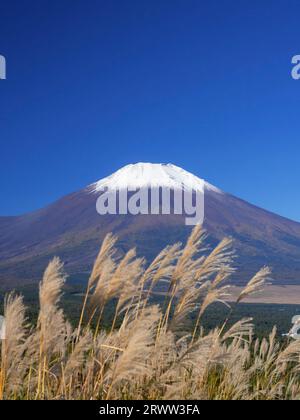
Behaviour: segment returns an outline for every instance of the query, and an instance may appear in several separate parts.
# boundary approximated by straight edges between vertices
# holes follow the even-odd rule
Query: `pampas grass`
[[[72,328],[60,307],[60,301],[66,277],[62,263],[57,257],[50,262],[41,281],[39,290],[40,310],[36,325],[29,325],[26,319],[26,309],[21,296],[10,294],[5,299],[6,337],[1,346],[0,383],[0,399],[165,399],[169,398],[192,399],[298,399],[300,387],[300,342],[293,341],[284,346],[277,342],[275,327],[267,338],[253,340],[254,326],[250,318],[240,320],[229,328],[228,323],[234,307],[246,297],[261,290],[270,276],[270,268],[264,267],[249,281],[221,326],[205,333],[201,325],[203,315],[209,306],[218,301],[225,304],[228,293],[226,282],[233,271],[233,261],[232,240],[226,238],[212,250],[207,249],[206,233],[197,225],[184,247],[179,244],[168,246],[147,266],[145,259],[137,257],[134,249],[130,250],[121,258],[116,251],[117,238],[110,234],[104,240],[92,271],[84,298],[79,323],[76,328]],[[113,301],[115,305],[115,313],[109,329],[102,326],[102,316],[106,308]],[[165,298],[161,306],[153,303],[156,287],[165,290]]]

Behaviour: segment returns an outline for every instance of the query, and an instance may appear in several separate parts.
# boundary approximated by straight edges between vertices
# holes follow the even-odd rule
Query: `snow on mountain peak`
[[[208,183],[202,179],[183,169],[177,166],[172,164],[143,163],[139,163],[126,165],[109,176],[100,180],[92,185],[92,190],[96,192],[106,188],[117,190],[122,189],[135,189],[147,187],[166,187],[171,189],[182,188],[204,191],[204,189],[211,190],[221,193],[219,189]]]

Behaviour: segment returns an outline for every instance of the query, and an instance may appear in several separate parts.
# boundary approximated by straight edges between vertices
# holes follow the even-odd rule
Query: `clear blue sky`
[[[67,193],[77,190],[109,174],[125,164],[139,161],[170,162],[179,165],[223,189],[262,207],[300,221],[300,171],[299,167],[300,141],[300,82],[290,77],[292,56],[300,53],[300,1],[292,0],[209,0],[59,0],[0,0],[0,53],[7,58],[7,81],[0,80],[0,215],[18,214],[42,207]]]

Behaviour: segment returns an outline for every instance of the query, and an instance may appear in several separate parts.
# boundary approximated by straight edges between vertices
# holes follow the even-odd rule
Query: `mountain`
[[[112,231],[119,236],[120,252],[125,252],[129,247],[136,246],[139,254],[144,255],[149,260],[166,245],[178,241],[185,241],[192,227],[185,224],[185,216],[180,214],[154,214],[150,215],[142,214],[134,216],[129,214],[116,215],[112,214],[99,215],[95,209],[101,189],[106,188],[118,190],[150,186],[192,189],[204,193],[204,201],[205,211],[204,226],[208,233],[212,245],[225,236],[233,236],[237,256],[238,275],[232,280],[241,285],[261,266],[267,264],[273,267],[275,281],[279,284],[296,284],[300,282],[300,224],[259,208],[242,200],[224,192],[192,174],[174,165],[140,163],[132,165],[128,165],[111,175],[77,192],[68,195],[40,210],[20,216],[8,217],[0,217],[0,288],[33,283],[38,281],[47,263],[54,255],[58,255],[66,264],[66,270],[74,280],[85,280],[105,234]]]

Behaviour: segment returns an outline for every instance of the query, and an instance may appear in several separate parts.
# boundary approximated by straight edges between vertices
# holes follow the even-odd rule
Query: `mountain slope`
[[[183,215],[110,215],[100,216],[96,211],[96,204],[100,188],[107,186],[118,188],[142,186],[154,181],[159,185],[174,188],[182,184],[202,189],[205,193],[205,215],[204,226],[208,231],[212,243],[228,235],[233,236],[238,256],[236,264],[240,267],[238,276],[233,280],[238,283],[246,282],[249,276],[262,265],[267,264],[273,267],[276,281],[281,284],[296,284],[300,282],[300,224],[289,220],[254,206],[229,194],[224,193],[217,188],[173,165],[136,164],[127,166],[111,176],[97,182],[83,190],[66,196],[46,208],[19,217],[0,217],[0,287],[10,287],[20,284],[30,283],[38,281],[49,259],[56,255],[60,256],[66,264],[66,270],[74,278],[82,279],[86,277],[105,234],[111,231],[119,235],[121,251],[125,251],[132,246],[137,246],[138,252],[150,259],[165,245],[179,240],[184,241],[192,228],[185,225]]]

